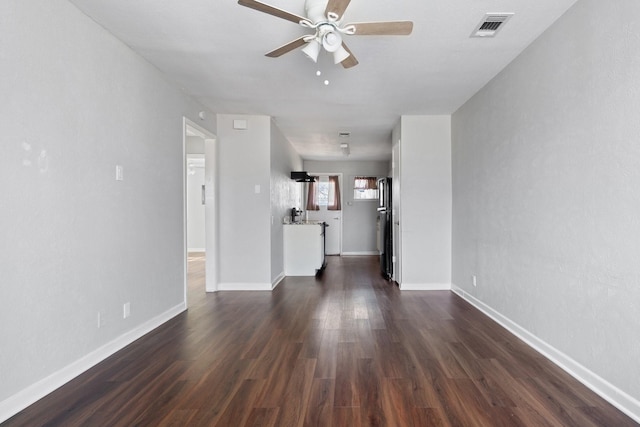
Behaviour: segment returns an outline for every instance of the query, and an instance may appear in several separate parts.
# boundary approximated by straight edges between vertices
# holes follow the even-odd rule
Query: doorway
[[[184,172],[183,176],[184,202],[184,293],[185,305],[190,305],[188,300],[190,264],[197,258],[201,264],[204,258],[204,280],[199,280],[200,291],[213,292],[217,290],[218,253],[217,218],[216,208],[217,204],[216,177],[216,139],[215,135],[184,117],[183,126],[183,160]]]
[[[342,202],[339,203],[339,208],[335,209],[335,197],[339,201],[343,200],[342,187],[343,189],[343,181],[341,173],[309,173],[313,176],[318,177],[317,181],[312,185],[308,183],[306,195],[308,201],[310,186],[315,188],[318,210],[307,209],[309,220],[320,221],[324,221],[328,226],[325,230],[326,248],[325,246],[326,255],[342,255],[342,226],[343,220]],[[337,177],[337,191],[335,191],[336,186],[331,184],[332,177]]]

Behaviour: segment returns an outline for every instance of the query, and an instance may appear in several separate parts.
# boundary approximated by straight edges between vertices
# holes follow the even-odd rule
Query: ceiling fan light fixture
[[[306,46],[302,49],[302,52],[310,59],[314,62],[317,62],[320,50],[320,44],[316,39],[312,39],[314,40],[309,41]]]
[[[342,37],[339,32],[335,31],[327,31],[322,37],[322,44],[325,50],[331,53],[335,52],[342,47]]]
[[[342,62],[347,59],[350,55],[350,53],[341,45],[333,54],[334,60],[334,64],[338,64]]]
[[[344,13],[352,0],[305,0],[305,17],[262,2],[258,0],[237,0],[239,5],[292,22],[305,28],[315,30],[313,34],[305,35],[265,54],[267,57],[276,58],[304,46],[303,50],[306,55],[315,62],[318,61],[320,46],[326,51],[333,54],[335,64],[341,63],[344,68],[348,69],[358,65],[358,61],[346,45],[342,43],[343,36],[364,35],[384,36],[391,35],[411,35],[413,28],[413,21],[381,21],[363,22],[343,24]]]

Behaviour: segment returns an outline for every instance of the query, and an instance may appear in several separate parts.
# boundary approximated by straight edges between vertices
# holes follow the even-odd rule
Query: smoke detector
[[[487,13],[476,27],[470,36],[472,37],[484,38],[489,37],[494,37],[497,33],[504,25],[515,13]]]

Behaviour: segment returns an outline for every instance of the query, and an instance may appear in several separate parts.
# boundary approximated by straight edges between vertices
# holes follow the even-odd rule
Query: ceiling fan
[[[305,35],[274,50],[267,53],[266,56],[275,58],[302,46],[306,46],[302,50],[307,57],[316,62],[321,49],[333,54],[335,64],[341,63],[344,68],[350,68],[358,64],[358,61],[343,41],[343,35],[410,35],[414,26],[412,21],[398,21],[351,23],[343,24],[342,20],[345,11],[349,5],[351,0],[306,0],[305,5],[306,18],[255,0],[238,0],[238,4],[290,21],[310,29],[315,30],[315,34]]]

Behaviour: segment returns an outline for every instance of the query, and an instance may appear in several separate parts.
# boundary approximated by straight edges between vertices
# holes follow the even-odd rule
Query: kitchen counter
[[[293,223],[285,224],[286,225],[322,225],[322,221],[318,221],[311,220],[307,221],[301,221]]]
[[[324,226],[322,222],[318,221],[303,221],[284,225],[284,272],[285,276],[313,276],[324,268]]]

